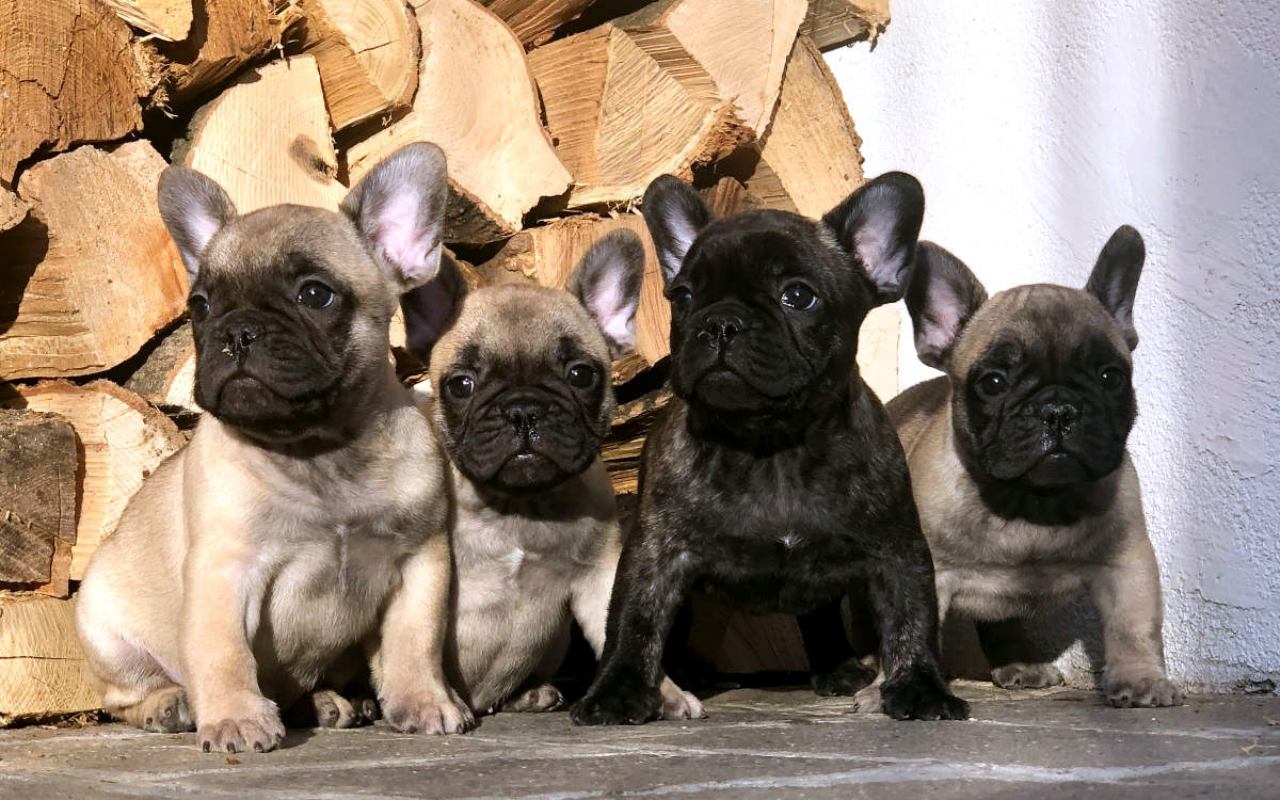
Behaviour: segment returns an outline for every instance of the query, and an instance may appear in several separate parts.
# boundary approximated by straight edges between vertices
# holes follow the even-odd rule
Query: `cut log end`
[[[101,707],[101,698],[78,640],[75,623],[74,601],[33,595],[0,595],[0,701],[0,727],[44,720],[95,710]]]
[[[14,396],[0,397],[0,407],[18,407],[56,414],[67,421],[74,431],[83,451],[79,487],[80,505],[70,572],[70,579],[81,580],[89,559],[99,543],[112,533],[127,502],[143,481],[161,462],[184,444],[185,440],[173,422],[138,396],[108,381],[98,380],[82,386],[63,381],[51,381],[29,386],[16,387]]]

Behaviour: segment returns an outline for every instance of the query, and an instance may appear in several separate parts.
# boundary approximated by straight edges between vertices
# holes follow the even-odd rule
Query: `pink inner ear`
[[[191,213],[188,223],[188,229],[192,242],[197,254],[202,253],[207,246],[209,242],[221,227],[222,223],[211,215],[200,209]]]
[[[630,346],[634,336],[634,318],[635,304],[627,301],[616,284],[609,283],[597,289],[591,296],[588,303],[592,315],[597,321],[605,335],[614,342]]]
[[[935,286],[929,291],[928,318],[931,324],[924,328],[924,341],[929,347],[940,353],[946,351],[953,343],[958,333],[961,321],[961,304],[959,296],[948,286]]]
[[[420,200],[417,193],[405,191],[397,194],[378,212],[377,229],[377,242],[382,253],[386,259],[399,268],[405,278],[411,280],[425,277],[422,273],[428,268],[427,257],[433,245],[430,232],[421,227]]]
[[[897,264],[888,263],[889,254],[888,249],[893,235],[895,220],[888,215],[875,213],[860,226],[854,235],[854,247],[868,274],[877,287],[885,288],[896,285],[898,279]]]

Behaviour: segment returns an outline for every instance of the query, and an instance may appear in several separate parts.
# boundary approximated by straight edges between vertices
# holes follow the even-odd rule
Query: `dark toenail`
[[[149,726],[153,724],[154,720],[152,717],[147,717],[144,721],[144,726]]]

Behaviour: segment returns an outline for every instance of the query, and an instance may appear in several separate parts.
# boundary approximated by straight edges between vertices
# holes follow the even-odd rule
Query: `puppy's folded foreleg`
[[[229,544],[240,538],[205,536],[188,554],[184,583],[186,587],[181,616],[181,643],[188,694],[197,727],[197,743],[206,752],[267,752],[278,746],[286,732],[275,703],[263,696],[259,688],[257,666],[250,644],[263,604],[266,580],[241,553]]]
[[[898,719],[963,719],[968,717],[968,704],[950,693],[941,670],[939,654],[940,634],[933,572],[930,555],[922,535],[917,531],[902,531],[896,538],[897,546],[874,561],[869,572],[869,595],[881,629],[881,667],[885,678],[879,692],[884,713]]]
[[[674,704],[670,713],[680,713],[678,700],[685,700],[688,716],[702,716],[701,706],[691,707],[681,691],[663,674],[662,659],[665,640],[678,609],[687,594],[693,572],[691,555],[660,553],[655,545],[638,537],[624,549],[617,568],[617,581],[603,571],[594,575],[597,590],[607,580],[613,584],[607,609],[607,635],[600,645],[600,603],[577,602],[574,612],[590,619],[583,622],[584,631],[601,657],[595,680],[585,696],[570,711],[575,724],[641,724],[664,713],[669,700]],[[654,536],[653,540],[661,541],[669,537]]]
[[[1183,704],[1183,694],[1165,675],[1163,650],[1161,594],[1157,563],[1150,542],[1143,529],[1116,560],[1099,568],[1089,580],[1089,590],[1103,623],[1105,647],[1103,690],[1111,704],[1120,707],[1174,706]]]
[[[379,634],[369,642],[372,677],[384,717],[391,726],[400,731],[440,734],[465,732],[475,726],[474,714],[449,685],[444,672],[443,656],[449,621],[449,596],[452,571],[447,537],[442,534],[432,538],[402,565],[400,587],[393,595],[384,613]]]

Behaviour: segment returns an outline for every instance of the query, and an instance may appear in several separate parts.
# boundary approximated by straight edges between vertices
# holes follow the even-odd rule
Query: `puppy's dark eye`
[[[1124,371],[1117,367],[1107,367],[1102,370],[1099,376],[1100,382],[1104,389],[1111,390],[1116,390],[1122,388],[1125,384],[1126,375]]]
[[[210,310],[210,304],[208,300],[204,295],[198,294],[192,294],[188,301],[188,306],[192,319],[198,322],[203,320],[208,314]]]
[[[471,376],[465,375],[456,375],[447,380],[445,384],[446,391],[453,397],[457,399],[465,399],[471,396],[475,390],[475,381]]]
[[[682,311],[692,301],[693,297],[692,291],[685,287],[676,287],[670,294],[669,298],[675,310]]]
[[[598,375],[597,370],[592,366],[585,364],[575,364],[568,369],[567,377],[568,382],[573,386],[580,389],[588,389],[595,385]]]
[[[996,397],[1001,395],[1008,391],[1009,387],[1009,383],[1005,375],[999,372],[992,371],[985,374],[979,379],[978,384],[979,391],[987,397]]]
[[[792,283],[785,287],[781,297],[781,301],[783,305],[796,310],[806,310],[811,308],[816,304],[817,298],[813,291],[806,285],[799,283]]]
[[[335,293],[331,288],[317,281],[307,281],[299,291],[297,299],[299,303],[313,309],[321,309],[329,307],[335,299]]]

